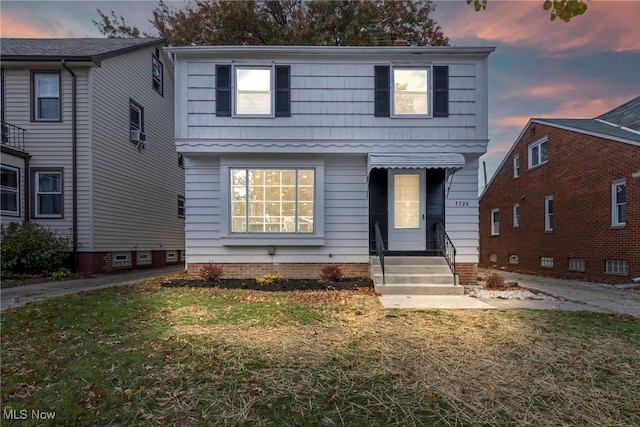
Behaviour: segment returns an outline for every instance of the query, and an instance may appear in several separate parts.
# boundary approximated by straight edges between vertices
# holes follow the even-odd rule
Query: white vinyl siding
[[[484,69],[479,63],[444,57],[438,59],[449,66],[449,117],[433,118],[428,121],[416,121],[413,117],[374,118],[374,61],[366,63],[343,59],[339,62],[319,62],[311,60],[277,59],[278,63],[291,65],[291,117],[266,121],[260,117],[253,118],[215,117],[215,66],[220,60],[193,60],[177,63],[177,73],[183,72],[176,84],[180,92],[176,112],[176,143],[180,152],[183,145],[185,150],[206,152],[214,146],[219,150],[234,152],[249,148],[240,141],[250,140],[254,143],[276,141],[281,145],[288,143],[312,147],[318,144],[331,147],[331,140],[348,141],[353,144],[365,144],[369,147],[395,147],[399,150],[409,150],[412,143],[437,150],[444,141],[451,144],[450,148],[459,152],[484,154],[487,134],[485,102],[486,88],[482,82]],[[224,145],[215,144],[216,139],[224,141]],[[342,148],[332,146],[332,153]],[[466,144],[465,140],[473,140],[475,144]],[[202,142],[193,144],[194,139]]]
[[[175,147],[172,140],[174,127],[173,104],[173,71],[171,67],[164,68],[164,96],[160,97],[150,82],[151,74],[149,59],[155,49],[150,48],[103,60],[100,67],[92,69],[91,109],[92,113],[92,173],[91,207],[93,215],[93,234],[92,251],[120,250],[135,246],[139,250],[176,250],[184,248],[184,220],[177,215],[176,195],[184,196],[184,169],[177,164]],[[130,141],[131,120],[130,105],[144,106],[142,129],[146,135],[147,146],[140,151]],[[168,59],[163,55],[165,65]]]
[[[288,238],[284,236],[264,238],[254,235],[245,240],[230,236],[228,232],[226,192],[221,189],[229,185],[228,179],[221,180],[221,169],[228,171],[229,165],[220,168],[220,158],[186,157],[186,188],[189,204],[186,220],[187,263],[205,263],[214,258],[219,262],[249,262],[253,263],[268,262],[336,262],[368,262],[368,211],[366,165],[366,156],[326,156],[321,156],[323,167],[317,166],[318,156],[277,156],[276,162],[288,161],[291,165],[314,165],[316,172],[316,208],[315,228],[313,236],[301,234]],[[267,255],[266,246],[277,246],[276,255]],[[237,163],[250,162],[249,158],[233,159]]]

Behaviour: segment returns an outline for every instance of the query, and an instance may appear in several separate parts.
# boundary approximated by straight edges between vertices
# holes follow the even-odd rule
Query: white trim
[[[544,165],[548,162],[548,148],[549,150],[548,141],[548,136],[545,136],[541,138],[528,145],[528,168],[530,169],[538,167]],[[537,161],[536,165],[533,162],[533,150],[538,147],[536,162]],[[542,151],[542,146],[546,144],[546,159],[543,160]]]
[[[519,178],[520,176],[520,156],[521,155],[517,154],[513,156],[513,178]]]
[[[640,141],[634,140],[599,132],[590,131],[574,127],[546,121],[543,119],[533,119],[530,121],[537,123],[573,132],[597,137],[617,142],[624,143],[637,146],[640,146]],[[620,128],[620,129],[627,130],[627,129]],[[592,120],[598,120],[597,118]]]
[[[38,170],[34,172],[34,218],[64,218],[64,188],[65,186],[63,172],[60,170]],[[57,195],[60,199],[60,214],[42,214],[40,211],[40,207],[38,202],[40,194]],[[39,176],[42,174],[57,174],[59,177],[60,190],[57,192],[41,192],[39,185]]]
[[[491,236],[498,236],[499,234],[499,222],[500,224],[499,217],[499,210],[498,208],[490,210],[490,214]],[[494,214],[497,213],[498,215],[498,221],[494,221]]]
[[[625,202],[619,205],[624,205],[626,210],[626,179],[619,179],[611,182],[611,227],[622,227],[626,225],[626,221],[621,221],[618,215],[617,191],[619,186],[625,186]]]
[[[152,265],[152,252],[150,251],[137,251],[136,258],[136,264],[139,265]]]
[[[414,153],[412,154],[369,154],[367,164],[367,173],[369,174],[373,168],[396,169],[420,169],[439,168],[452,169],[456,171],[463,168],[466,163],[464,155],[456,153],[432,153],[420,154]]]
[[[165,258],[166,262],[177,262],[178,260],[178,254],[176,250],[170,250],[165,252]]]
[[[520,205],[518,204],[514,204],[513,207],[513,216],[512,218],[513,222],[513,226],[514,228],[518,228],[520,226],[519,215],[519,209]]]
[[[553,196],[546,196],[544,199],[544,231],[549,232],[553,231],[554,214],[553,203]],[[551,205],[551,210],[550,208]]]
[[[391,68],[390,85],[391,83],[390,92],[390,101],[391,107],[390,118],[432,118],[432,101],[431,103],[433,89],[432,78],[433,73],[431,65],[392,65]],[[426,113],[397,113],[396,110],[395,70],[417,70],[426,72],[426,85],[425,89],[426,105]]]
[[[324,160],[302,156],[274,156],[264,155],[260,160],[253,157],[236,156],[220,157],[220,200],[227,207],[221,210],[220,218],[221,222],[221,232],[220,237],[224,246],[260,246],[265,245],[288,246],[324,246]],[[314,191],[314,233],[231,233],[231,206],[229,202],[231,194],[230,170],[234,168],[256,169],[260,168],[269,169],[314,169],[315,178]]]
[[[127,267],[132,266],[131,252],[127,251],[117,251],[112,253],[112,267]]]
[[[605,274],[612,275],[625,276],[629,276],[629,262],[625,260],[616,260],[606,259]]]
[[[1,210],[1,215],[16,216],[20,216],[21,209],[21,190],[20,192],[21,185],[20,178],[21,172],[19,168],[13,166],[2,164],[1,169],[9,170],[16,174],[16,186],[14,192],[14,187],[4,186],[2,188],[2,192],[6,192],[11,194],[15,193],[16,203],[16,211],[6,210]]]
[[[255,65],[243,64],[239,65],[235,64],[232,67],[232,82],[231,89],[233,94],[232,99],[232,113],[233,117],[242,118],[271,118],[275,117],[275,72],[274,65]],[[269,113],[251,113],[247,114],[243,113],[238,113],[237,109],[238,107],[238,91],[237,72],[244,69],[251,70],[269,70],[270,75],[269,92]]]
[[[541,256],[540,259],[540,267],[544,268],[548,268],[552,269],[554,266],[554,259],[553,257],[545,256]]]

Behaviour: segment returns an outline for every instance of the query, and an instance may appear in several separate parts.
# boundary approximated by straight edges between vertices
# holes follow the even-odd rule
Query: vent
[[[131,130],[130,135],[131,133],[131,140],[135,142],[142,143],[146,143],[146,134],[143,132],[139,130]]]

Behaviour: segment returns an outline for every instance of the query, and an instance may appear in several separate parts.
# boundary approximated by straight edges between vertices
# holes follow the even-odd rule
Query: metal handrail
[[[384,256],[385,250],[384,243],[380,229],[379,225],[376,221],[374,224],[375,236],[376,250],[376,254],[379,258],[381,267],[382,275],[382,284],[384,285],[386,284],[385,277]]]
[[[456,274],[455,259],[456,253],[456,249],[446,231],[444,227],[441,223],[436,223],[434,227],[435,227],[438,250],[445,258],[454,276],[454,285],[457,285]]]
[[[25,130],[17,126],[11,124],[1,120],[1,143],[6,146],[10,147],[16,150],[24,152],[25,150]]]

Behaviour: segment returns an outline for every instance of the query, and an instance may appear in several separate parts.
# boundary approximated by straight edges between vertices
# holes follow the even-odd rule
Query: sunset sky
[[[435,18],[454,46],[496,46],[496,51],[489,57],[489,151],[482,159],[486,161],[489,180],[530,117],[592,118],[640,95],[640,0],[590,0],[586,14],[567,23],[550,21],[548,12],[542,10],[543,0],[515,0],[507,1],[489,0],[487,10],[477,13],[463,1],[436,1]],[[112,10],[143,30],[153,31],[149,20],[156,1],[19,1],[3,0],[0,4],[0,36],[5,37],[46,38],[63,37],[102,37],[91,20],[97,20],[96,8],[108,12]],[[185,2],[167,1],[170,6],[180,7]],[[484,186],[481,172],[480,190]]]

